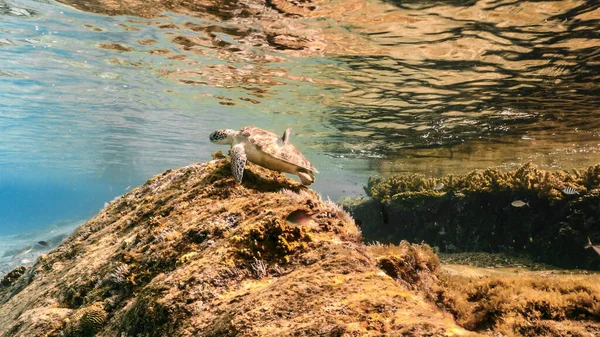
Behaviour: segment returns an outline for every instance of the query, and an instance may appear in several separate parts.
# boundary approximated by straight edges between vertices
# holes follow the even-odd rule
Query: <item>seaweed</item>
[[[589,236],[593,242],[600,241],[600,165],[595,165],[582,170],[564,171],[548,171],[539,169],[531,162],[513,171],[503,171],[496,169],[477,170],[463,175],[449,175],[439,178],[430,178],[416,174],[399,174],[388,177],[372,177],[365,189],[371,199],[360,202],[346,202],[353,216],[361,222],[361,228],[366,239],[384,242],[397,242],[404,240],[415,242],[424,241],[444,252],[502,252],[512,254],[526,254],[538,261],[566,268],[581,268],[600,270],[600,256],[582,248]],[[529,203],[526,207],[515,207],[510,204],[517,199]],[[567,194],[562,191],[567,187],[573,188],[579,194]],[[444,187],[434,190],[436,185]]]

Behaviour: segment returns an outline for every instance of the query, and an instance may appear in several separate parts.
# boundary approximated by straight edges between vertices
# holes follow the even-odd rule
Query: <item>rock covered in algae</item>
[[[429,303],[419,293],[428,290],[436,279],[437,258],[425,247],[408,245],[389,248],[367,247],[362,243],[360,232],[349,215],[335,203],[322,200],[317,194],[280,174],[248,164],[243,185],[236,185],[231,175],[229,159],[221,159],[165,172],[110,203],[96,216],[77,229],[68,239],[32,267],[30,279],[21,286],[0,287],[0,335],[17,336],[295,336],[468,335],[479,335],[458,327],[451,316]],[[289,215],[299,211],[311,216],[299,223],[287,221]],[[52,324],[35,324],[35,317],[49,317],[53,314]]]
[[[570,275],[566,272],[552,271],[535,271],[529,272],[521,270],[507,271],[484,269],[462,266],[443,266],[444,271],[439,276],[439,283],[433,285],[428,294],[440,306],[453,313],[460,325],[471,330],[484,331],[494,331],[494,336],[525,336],[529,337],[548,336],[600,336],[600,290],[599,275]]]
[[[0,286],[5,287],[11,286],[12,285],[24,274],[27,269],[27,268],[23,266],[19,266],[14,269],[4,276],[0,282]]]
[[[416,174],[400,174],[385,178],[371,178],[365,190],[371,198],[357,202],[347,202],[347,207],[356,218],[362,222],[361,228],[367,241],[396,242],[404,239],[413,242],[424,241],[439,248],[443,252],[463,252],[468,251],[503,252],[525,254],[539,261],[567,268],[580,268],[600,270],[600,256],[592,251],[583,249],[588,237],[594,242],[600,242],[600,164],[582,170],[564,171],[544,171],[529,163],[514,171],[506,172],[494,169],[479,170],[463,175],[450,175],[440,178],[429,178]],[[528,204],[524,207],[516,207],[511,204],[518,200]],[[563,191],[569,186],[579,194],[568,194]]]

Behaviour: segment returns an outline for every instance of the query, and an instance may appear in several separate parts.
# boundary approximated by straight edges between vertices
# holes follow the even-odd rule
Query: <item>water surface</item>
[[[587,1],[337,1],[291,3],[276,0],[265,4],[240,1],[199,17],[168,12],[162,17],[147,19],[130,16],[108,16],[82,12],[52,1],[0,1],[0,235],[6,238],[31,232],[32,241],[53,224],[66,221],[71,224],[94,215],[106,202],[165,170],[211,159],[210,153],[228,148],[208,143],[208,134],[215,129],[255,125],[280,133],[288,126],[294,129],[292,140],[321,172],[313,188],[332,199],[361,193],[368,176],[409,171],[435,175],[491,166],[512,168],[531,160],[545,168],[565,169],[598,163],[600,148],[598,137],[600,46],[600,5]],[[3,244],[0,255],[11,254],[17,248]]]

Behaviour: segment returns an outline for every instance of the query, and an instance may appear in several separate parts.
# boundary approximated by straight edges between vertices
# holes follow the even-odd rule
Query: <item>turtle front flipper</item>
[[[243,144],[237,144],[232,147],[230,152],[231,158],[231,163],[232,173],[237,183],[241,184],[243,177],[244,169],[247,159]]]

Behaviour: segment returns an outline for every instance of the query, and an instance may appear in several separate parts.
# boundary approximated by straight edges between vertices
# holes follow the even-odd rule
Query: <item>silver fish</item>
[[[587,249],[592,247],[593,246],[590,238],[588,237],[590,236],[587,237],[588,241],[584,246],[584,249]]]
[[[570,188],[569,186],[562,189],[562,192],[567,195],[578,195],[579,193],[579,192],[571,187]]]
[[[511,204],[514,208],[515,207],[519,208],[525,206],[531,207],[527,201],[527,203],[520,200],[516,200],[511,203]]]
[[[20,252],[19,252],[12,257],[12,259],[15,259],[25,255],[31,252],[33,248],[32,246],[31,248],[29,248]]]
[[[593,244],[588,236],[588,241],[586,245],[584,247],[585,249],[589,248],[593,248],[596,253],[600,255],[600,245],[598,246],[591,245]]]
[[[10,14],[12,14],[16,16],[25,16],[30,17],[31,15],[31,14],[28,10],[21,8],[13,7],[11,8],[10,9]]]
[[[437,184],[433,187],[434,192],[435,191],[439,191],[440,190],[445,186],[443,182],[442,184],[441,182]]]

